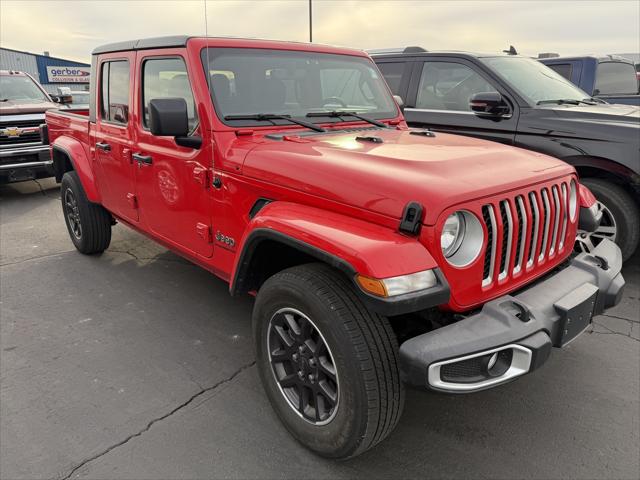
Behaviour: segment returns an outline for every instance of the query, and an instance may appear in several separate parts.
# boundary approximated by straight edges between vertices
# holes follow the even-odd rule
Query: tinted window
[[[389,87],[394,94],[400,94],[400,86],[405,66],[405,63],[385,63],[387,62],[378,64],[378,67],[386,81]]]
[[[371,60],[363,57],[309,52],[227,48],[219,49],[211,48],[202,52],[203,65],[208,74],[216,112],[222,118],[231,115],[263,113],[281,114],[304,119],[307,113],[339,110],[356,111],[373,118],[388,118],[397,116],[397,107],[389,93],[382,77]],[[235,125],[259,125],[265,122],[261,120],[227,120]],[[316,122],[341,121],[324,117],[310,117],[308,121]],[[286,121],[266,122],[286,125]]]
[[[126,124],[128,122],[129,100],[129,61],[113,61],[111,62],[106,62],[102,65],[101,78],[101,118],[114,123]]]
[[[571,80],[572,66],[571,64],[553,64],[547,66],[557,73],[561,75],[568,80]]]
[[[458,111],[470,111],[469,100],[474,94],[484,92],[496,92],[495,88],[475,71],[466,65],[448,62],[425,62],[423,68],[417,97],[416,108]]]
[[[145,61],[143,65],[143,87],[142,98],[144,114],[143,119],[144,126],[148,126],[148,106],[150,100],[160,98],[183,98],[187,105],[190,129],[194,129],[197,124],[197,117],[194,100],[185,64],[182,58],[164,58],[160,59],[150,59]]]
[[[638,93],[638,85],[634,67],[632,64],[620,62],[603,62],[598,65],[595,88],[598,92],[595,94],[634,94]]]

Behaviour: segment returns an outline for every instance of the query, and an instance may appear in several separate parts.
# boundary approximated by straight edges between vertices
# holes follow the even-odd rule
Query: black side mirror
[[[173,136],[177,145],[197,149],[201,148],[202,142],[202,138],[198,136],[189,136],[189,124],[187,104],[184,98],[161,98],[150,100],[148,109],[149,115],[149,125],[151,133],[155,136]]]
[[[172,136],[176,137],[183,136],[187,136],[189,132],[187,104],[183,98],[161,98],[150,100],[148,109],[149,111],[149,125],[151,133],[155,136]]]
[[[72,103],[72,96],[70,95],[64,95],[60,94],[62,95],[51,95],[52,100],[56,103],[63,105]]]
[[[473,95],[469,102],[470,109],[477,115],[481,117],[485,117],[497,119],[508,118],[511,116],[511,110],[499,92],[482,92]]]
[[[404,113],[405,105],[403,100],[401,96],[397,95],[393,95],[393,97],[397,104],[401,112]]]

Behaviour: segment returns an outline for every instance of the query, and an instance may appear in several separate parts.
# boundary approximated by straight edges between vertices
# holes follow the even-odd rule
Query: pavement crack
[[[0,267],[2,267],[20,264],[26,262],[32,261],[44,258],[52,257],[70,253],[77,251],[75,250],[70,250],[66,251],[47,254],[45,254],[33,257],[29,257],[18,261],[4,263],[0,264]]]
[[[56,196],[51,197],[43,187],[41,183],[36,179],[33,179],[34,183],[35,182],[39,189],[41,194],[46,197],[60,199],[60,197]],[[57,189],[55,190],[59,192],[59,189]]]
[[[626,321],[633,323],[637,323],[640,324],[640,320],[635,320],[619,316],[615,315],[607,314],[599,314],[602,316],[618,319]]]
[[[119,250],[109,249],[108,251],[112,253],[118,253],[131,256],[133,258],[137,261],[157,261],[173,263],[177,263],[183,265],[192,266],[196,266],[196,265],[186,260],[179,259],[171,259],[155,257],[142,257],[135,254],[128,250]]]
[[[636,338],[631,335],[633,328],[633,322],[629,322],[631,327],[628,333],[621,332],[610,328],[598,322],[594,321],[593,320],[593,324],[605,329],[605,332],[592,330],[589,332],[593,334],[606,335],[616,335],[629,338],[634,341],[640,342],[640,338]]]
[[[165,420],[189,405],[204,394],[212,391],[223,385],[231,382],[244,371],[256,364],[255,360],[242,366],[229,376],[209,387],[203,388],[184,402],[177,406],[167,413],[148,422],[146,426],[137,432],[130,435],[124,439],[110,446],[98,453],[82,461],[71,469],[68,474],[60,478],[60,480],[69,480],[75,472],[81,468],[120,447],[126,444],[133,439],[141,436],[146,432],[156,423]]]

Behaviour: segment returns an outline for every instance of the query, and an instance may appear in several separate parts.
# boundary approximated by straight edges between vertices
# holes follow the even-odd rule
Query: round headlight
[[[442,228],[440,240],[443,254],[449,263],[457,267],[465,267],[474,261],[480,253],[484,240],[484,234],[480,222],[475,215],[468,211],[462,210],[454,213],[447,218]]]
[[[573,221],[575,220],[575,216],[577,211],[577,186],[576,181],[572,180],[570,185],[569,200],[569,218]]]
[[[447,218],[443,227],[441,235],[441,246],[444,256],[448,258],[456,252],[462,242],[464,237],[465,223],[464,218],[461,212],[455,212]]]

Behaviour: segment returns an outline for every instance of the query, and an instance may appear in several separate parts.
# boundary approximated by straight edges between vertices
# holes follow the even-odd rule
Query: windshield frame
[[[535,100],[531,98],[515,84],[503,75],[500,71],[490,60],[503,59],[507,61],[519,61],[523,60],[538,63],[540,67],[548,69],[556,80],[560,81],[580,93],[578,98],[568,97],[562,98],[565,100],[571,99],[580,101],[592,99],[590,95],[546,65],[535,59],[523,56],[502,56],[497,55],[493,56],[480,57],[479,59],[484,67],[490,71],[502,82],[509,87],[512,91],[518,95],[525,105],[534,108],[542,106],[537,101],[552,100],[563,100],[561,99],[545,99]],[[546,106],[553,106],[553,103],[545,103]]]
[[[34,98],[28,99],[27,104],[47,103],[51,103],[52,101],[48,94],[31,75],[24,73],[19,73],[15,74],[4,74],[0,75],[0,82],[6,78],[26,78],[31,82],[33,86],[42,96],[41,98],[37,99]],[[14,99],[8,98],[9,101],[19,103],[25,103],[25,101],[20,99]],[[0,99],[4,99],[2,92],[0,92]]]
[[[363,115],[369,116],[373,119],[379,121],[385,120],[390,121],[397,119],[401,113],[392,93],[374,61],[370,57],[355,55],[347,53],[325,52],[315,50],[293,49],[267,49],[258,47],[228,46],[217,46],[203,46],[199,51],[199,55],[202,71],[205,77],[205,85],[215,116],[220,123],[233,129],[293,129],[304,128],[287,121],[278,119],[262,120],[226,120],[224,117],[237,114],[222,111],[214,94],[211,89],[209,73],[213,67],[215,53],[230,50],[243,51],[262,52],[266,55],[290,54],[333,57],[345,57],[359,63],[363,63],[375,71],[381,84],[380,91],[389,99],[391,111],[370,115],[366,112],[359,112]],[[342,124],[367,123],[363,120],[354,118],[344,119],[329,116],[310,118],[304,116],[311,111],[319,111],[312,109],[300,115],[291,115],[286,112],[249,112],[253,113],[261,113],[289,115],[293,118],[309,122],[317,125],[326,124]],[[354,107],[347,106],[344,111],[355,111]],[[210,66],[208,60],[212,61]],[[331,112],[327,108],[327,113]]]

